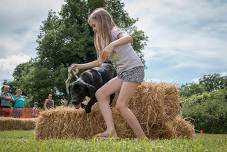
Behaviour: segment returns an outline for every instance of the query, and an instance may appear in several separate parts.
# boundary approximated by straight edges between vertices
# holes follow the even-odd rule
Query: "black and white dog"
[[[97,101],[95,95],[96,91],[107,82],[116,76],[116,72],[112,64],[110,63],[103,63],[100,67],[96,67],[91,69],[89,69],[81,73],[76,81],[72,82],[69,87],[69,91],[71,96],[71,103],[76,106],[81,105],[87,95],[90,99],[87,105],[86,106],[84,105],[80,107],[85,108],[86,113],[90,113],[91,112],[91,108]],[[114,93],[110,98],[110,104],[111,104],[114,97]]]

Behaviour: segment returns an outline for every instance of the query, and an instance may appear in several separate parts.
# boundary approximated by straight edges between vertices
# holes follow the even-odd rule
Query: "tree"
[[[210,92],[221,89],[227,88],[227,76],[222,76],[219,74],[208,74],[210,75],[205,75],[200,78],[198,84],[196,83],[183,84],[179,89],[179,92],[181,96],[185,96],[188,97],[194,95],[201,94],[206,91],[209,92]]]
[[[214,74],[204,75],[203,77],[199,79],[199,84],[203,85],[206,92],[207,90],[208,92],[220,89],[224,89],[223,88],[227,87],[227,77],[225,76],[221,77],[223,76],[219,76],[221,75],[216,73]]]
[[[193,119],[196,130],[205,130],[206,133],[227,133],[227,103],[225,98],[227,90],[227,88],[223,89],[221,89],[211,92],[204,92],[203,94],[199,95],[194,95],[190,97],[189,97],[183,102],[182,111],[183,116],[186,117]]]
[[[179,90],[179,92],[180,96],[184,96],[188,97],[193,95],[197,95],[202,93],[204,92],[204,88],[202,87],[203,86],[195,83],[190,83],[188,84],[182,85]]]

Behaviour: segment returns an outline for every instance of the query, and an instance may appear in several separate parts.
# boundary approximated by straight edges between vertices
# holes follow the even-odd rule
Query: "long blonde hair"
[[[97,33],[96,31],[94,34],[94,43],[97,54],[97,57],[98,59],[101,54],[101,51],[110,43],[112,39],[111,34],[111,30],[116,24],[114,22],[112,17],[108,11],[103,8],[97,8],[91,13],[88,19],[88,23],[90,23],[91,19],[92,19],[96,20],[99,24],[100,32]]]

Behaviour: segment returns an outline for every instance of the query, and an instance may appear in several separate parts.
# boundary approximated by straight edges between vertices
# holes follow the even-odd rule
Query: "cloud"
[[[143,30],[149,37],[149,41],[147,46],[144,50],[145,57],[148,69],[146,71],[146,78],[167,81],[175,81],[179,82],[186,81],[190,81],[195,77],[202,76],[203,74],[227,71],[227,61],[225,57],[227,52],[227,18],[223,17],[227,15],[227,1],[211,1],[203,0],[199,1],[193,0],[161,0],[163,1],[155,0],[146,1],[144,0],[139,1],[133,0],[135,1],[126,1],[125,9],[129,12],[129,15],[135,18],[140,18],[136,25],[138,28]],[[183,73],[184,71],[187,75]]]
[[[173,49],[191,49],[195,50],[209,48],[217,48],[226,49],[225,39],[227,38],[227,35],[222,32],[227,32],[227,19],[222,17],[226,15],[227,2],[215,7],[211,5],[213,4],[206,1],[202,1],[184,0],[185,1],[173,0],[170,1],[166,0],[161,1],[155,0],[150,1],[142,1],[141,0],[139,4],[138,1],[128,2],[126,6],[126,10],[128,10],[133,17],[139,17],[139,21],[137,25],[140,29],[144,30],[149,37],[150,43],[148,43],[148,47],[157,47],[165,49],[168,48]],[[206,44],[210,41],[209,45]]]
[[[22,0],[18,1],[10,0],[2,0],[0,7],[0,20],[1,18],[0,27],[0,48],[1,54],[0,58],[4,58],[8,55],[10,55],[21,52],[25,52],[24,53],[34,57],[35,55],[36,40],[39,33],[39,29],[42,21],[46,19],[49,10],[51,9],[55,10],[59,10],[61,5],[63,4],[63,0],[57,0],[59,1],[51,0],[43,1],[35,0],[29,1],[31,0]]]
[[[8,56],[8,57],[4,59],[0,59],[0,71],[1,75],[0,76],[0,80],[3,79],[12,79],[12,76],[11,76],[15,67],[19,64],[21,63],[25,63],[25,62],[29,61],[30,57],[31,56],[28,56],[22,53],[21,53],[17,55]]]
[[[57,11],[59,10],[61,6],[64,2],[63,0],[48,0],[44,1],[36,0],[21,0],[17,1],[11,0],[1,0],[0,11],[0,55],[0,79],[5,79],[12,78],[12,73],[14,69],[17,65],[21,63],[26,62],[32,57],[36,57],[36,52],[35,48],[37,47],[36,41],[38,33],[39,35],[40,26],[43,20],[47,19],[48,11],[51,9]]]

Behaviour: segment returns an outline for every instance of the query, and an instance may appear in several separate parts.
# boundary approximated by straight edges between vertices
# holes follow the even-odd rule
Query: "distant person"
[[[12,104],[13,100],[14,101],[12,96],[11,93],[9,93],[10,86],[8,85],[3,85],[1,94],[0,98],[1,100],[0,115],[1,116],[10,116]]]
[[[54,100],[52,98],[52,94],[49,94],[47,99],[45,99],[44,105],[44,109],[47,110],[47,109],[54,108]]]
[[[22,96],[22,91],[21,89],[17,89],[16,94],[13,98],[14,98],[13,111],[13,117],[18,118],[20,118],[22,116],[23,108],[25,107],[25,103],[26,101],[24,96]]]
[[[32,117],[34,118],[38,117],[38,112],[39,114],[38,108],[38,104],[39,103],[35,102],[33,107],[32,110]]]

